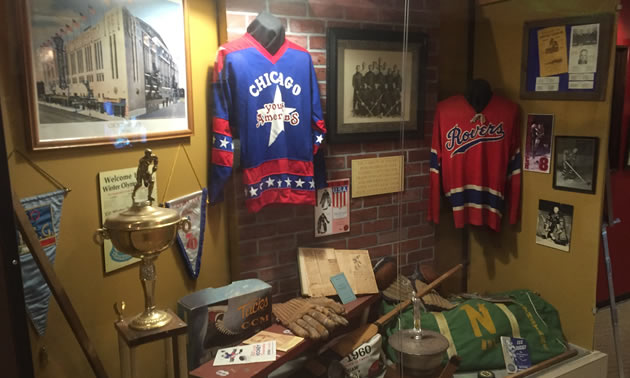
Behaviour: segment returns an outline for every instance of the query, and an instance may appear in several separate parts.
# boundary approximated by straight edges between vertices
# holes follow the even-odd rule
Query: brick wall
[[[297,246],[314,246],[355,249],[368,249],[373,259],[400,254],[400,264],[405,274],[411,273],[419,262],[430,261],[434,258],[434,228],[426,222],[425,212],[428,202],[428,182],[431,123],[437,99],[437,69],[439,6],[439,0],[410,0],[410,31],[421,30],[429,34],[429,58],[426,72],[425,135],[424,139],[407,139],[402,143],[398,141],[326,145],[326,160],[329,179],[349,178],[352,159],[387,156],[402,154],[405,158],[405,191],[400,194],[391,194],[351,199],[351,231],[347,233],[321,238],[314,238],[314,208],[306,206],[273,206],[265,208],[256,214],[249,214],[244,206],[241,190],[236,190],[236,212],[238,216],[238,276],[232,279],[258,278],[273,285],[274,301],[279,302],[296,296],[299,291],[297,256]],[[404,0],[226,0],[228,39],[239,38],[260,11],[267,10],[281,19],[285,25],[287,38],[309,50],[312,56],[319,80],[322,106],[325,112],[326,74],[326,27],[338,27],[372,29],[402,30]]]

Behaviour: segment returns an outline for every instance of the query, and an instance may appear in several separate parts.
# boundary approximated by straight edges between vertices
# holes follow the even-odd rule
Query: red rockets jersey
[[[443,191],[453,208],[455,227],[462,228],[465,224],[487,225],[496,232],[500,230],[501,219],[508,204],[510,224],[516,224],[519,212],[521,177],[521,161],[518,105],[498,95],[494,95],[482,113],[476,113],[464,96],[453,96],[439,103],[435,114],[430,167],[430,200],[428,220],[439,223],[440,189],[440,177]]]
[[[220,46],[214,68],[213,89],[214,98],[212,168],[210,187],[210,202],[215,203],[223,200],[223,187],[232,172],[233,156],[233,137],[241,137],[241,165],[243,169],[243,182],[246,195],[246,205],[249,211],[256,212],[268,204],[276,203],[316,205],[313,157],[323,140],[326,131],[322,117],[318,85],[311,57],[306,50],[287,40],[273,56],[248,33],[242,37]]]

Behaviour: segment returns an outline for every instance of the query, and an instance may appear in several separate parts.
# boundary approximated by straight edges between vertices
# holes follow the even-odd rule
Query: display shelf
[[[270,373],[285,363],[299,356],[310,349],[322,343],[306,339],[287,352],[278,351],[276,361],[226,366],[213,366],[213,360],[202,365],[198,368],[189,373],[191,377],[205,378],[221,376],[228,376],[232,378],[248,378],[265,377]],[[379,295],[367,295],[356,298],[358,299],[344,305],[346,312],[346,316],[349,321],[360,317],[360,323],[365,323],[370,306],[379,299]],[[279,324],[275,324],[265,329],[266,331],[283,334],[288,329]]]

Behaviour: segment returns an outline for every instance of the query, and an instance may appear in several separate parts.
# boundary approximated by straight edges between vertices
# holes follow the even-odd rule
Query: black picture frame
[[[520,99],[562,100],[579,100],[604,101],[605,97],[608,73],[614,16],[613,14],[596,14],[592,15],[531,21],[525,22],[523,28],[521,66],[521,74]],[[594,90],[570,90],[563,88],[563,84],[569,79],[560,78],[560,89],[556,91],[537,91],[528,89],[528,83],[538,70],[531,67],[539,61],[529,54],[537,47],[537,41],[530,40],[530,35],[533,30],[557,26],[564,26],[568,36],[573,26],[599,24],[599,41],[597,51],[597,69],[594,76]],[[569,49],[569,41],[566,48]],[[569,74],[561,74],[561,76]]]
[[[599,148],[599,138],[595,137],[567,136],[556,136],[554,143],[554,154],[553,189],[560,190],[592,194],[596,193],[597,168]]]
[[[405,131],[405,136],[418,137],[423,136],[425,90],[424,85],[428,43],[428,36],[423,32],[408,33],[407,64],[403,65],[403,32],[358,29],[329,28],[327,32],[327,114],[328,140],[332,143],[345,143],[400,138],[402,126]],[[368,84],[369,80],[362,82],[361,91],[355,90],[353,78],[349,73],[356,73],[358,64],[363,75],[367,75],[370,67],[376,62],[379,70],[383,68],[394,72],[390,78],[383,79],[384,85]],[[396,70],[400,71],[398,85],[396,79]],[[405,116],[392,116],[392,111]],[[361,94],[371,100],[362,101]]]

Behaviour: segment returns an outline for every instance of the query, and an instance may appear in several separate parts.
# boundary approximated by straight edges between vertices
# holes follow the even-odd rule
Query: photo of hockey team
[[[33,0],[31,8],[31,46],[33,78],[40,132],[47,139],[62,139],[67,135],[91,137],[100,135],[106,127],[123,128],[137,126],[144,120],[163,120],[186,124],[187,110],[185,35],[182,2],[163,0],[138,1],[118,0],[103,1],[63,0]],[[177,16],[181,16],[181,21],[177,22]]]
[[[412,54],[407,55],[407,62],[403,68],[402,53],[398,51],[384,51],[344,49],[344,80],[343,84],[344,114],[344,123],[368,123],[408,121],[410,117],[410,97],[411,85],[402,78],[411,78],[412,60]],[[405,69],[406,75],[401,71]],[[402,101],[407,101],[403,105]]]
[[[527,119],[527,129],[525,149],[524,170],[545,173],[550,173],[551,162],[552,140],[554,116],[550,114],[528,114]]]
[[[594,193],[595,189],[596,163],[598,144],[598,138],[556,136],[554,175],[553,185],[555,189],[559,189],[590,193]]]
[[[572,230],[573,206],[545,200],[539,200],[537,225],[536,232],[536,243],[542,245],[568,252],[570,248],[570,243]]]

